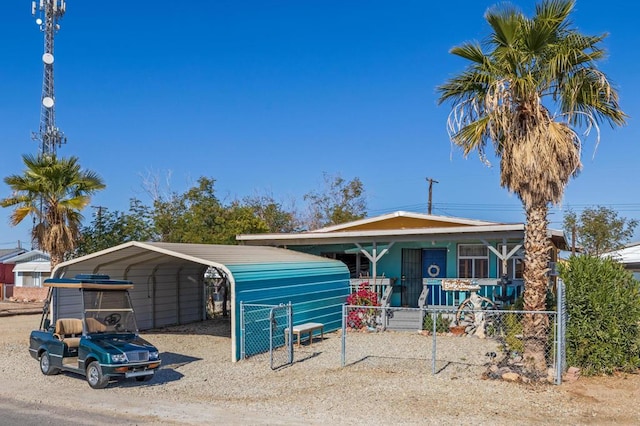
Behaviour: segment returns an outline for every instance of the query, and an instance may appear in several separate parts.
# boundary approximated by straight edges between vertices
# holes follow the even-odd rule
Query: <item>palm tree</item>
[[[35,216],[37,224],[33,229],[33,239],[41,249],[50,254],[52,268],[64,260],[64,255],[73,249],[80,236],[80,226],[82,218],[80,211],[90,203],[90,195],[106,187],[100,177],[93,172],[81,170],[76,157],[58,159],[54,156],[38,156],[24,155],[23,159],[26,169],[23,175],[10,175],[3,180],[13,189],[13,195],[0,201],[2,207],[16,207],[9,220],[14,227],[31,214]]]
[[[483,161],[487,161],[486,150],[489,143],[500,162],[500,185],[516,194],[522,202],[526,216],[525,237],[524,308],[531,311],[544,310],[548,284],[547,271],[551,245],[547,235],[547,217],[549,205],[559,203],[570,178],[576,176],[582,166],[580,159],[582,143],[578,128],[599,130],[600,123],[607,122],[613,127],[624,124],[626,116],[619,106],[618,95],[605,74],[596,68],[596,62],[605,56],[600,43],[607,35],[591,36],[580,34],[568,19],[575,5],[574,0],[546,0],[536,6],[535,16],[528,18],[512,5],[502,4],[490,8],[484,15],[492,30],[485,43],[468,42],[452,49],[451,53],[471,62],[464,71],[437,88],[440,102],[451,102],[452,108],[448,123],[452,142],[463,149],[464,156],[476,150]],[[544,358],[548,322],[544,315],[527,315],[524,322],[525,356],[534,372],[547,368]]]

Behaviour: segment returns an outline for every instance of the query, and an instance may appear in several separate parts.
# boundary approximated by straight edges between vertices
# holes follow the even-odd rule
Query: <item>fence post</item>
[[[277,324],[276,316],[275,315],[275,311],[278,307],[272,307],[269,312],[269,353],[270,365],[272,369],[274,369],[273,346],[274,333],[274,329]]]
[[[556,361],[556,373],[555,384],[559,386],[562,382],[562,375],[566,361],[565,358],[566,340],[565,322],[564,324],[565,317],[564,312],[566,308],[565,305],[565,292],[563,280],[559,279],[557,281],[557,291],[556,322],[557,337],[556,354],[557,354]]]
[[[435,311],[431,312],[432,318],[432,374],[435,375],[436,373],[436,359],[437,351],[436,347],[437,343],[436,328],[436,321],[437,319]]]
[[[244,303],[242,300],[240,303],[240,353],[240,359],[243,360],[245,359],[245,310]]]
[[[346,329],[347,305],[343,303],[342,312],[342,323],[341,356],[341,366],[344,367],[346,363]]]

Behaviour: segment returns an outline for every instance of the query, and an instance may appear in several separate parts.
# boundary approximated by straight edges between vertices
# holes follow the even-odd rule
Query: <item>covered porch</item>
[[[441,281],[450,279],[473,280],[480,286],[479,294],[501,305],[512,302],[523,293],[524,237],[525,224],[521,223],[497,223],[470,219],[412,213],[401,211],[307,232],[286,234],[252,234],[236,236],[240,243],[248,245],[273,245],[341,260],[349,267],[351,292],[355,291],[365,282],[375,291],[386,306],[394,307],[456,306],[469,295],[469,291],[444,289]],[[562,230],[549,230],[549,239],[552,245],[549,262],[555,261],[558,249],[566,249],[567,245]]]

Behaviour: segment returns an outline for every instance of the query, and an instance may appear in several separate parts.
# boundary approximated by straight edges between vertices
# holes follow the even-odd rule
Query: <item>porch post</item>
[[[372,253],[370,253],[358,243],[354,243],[359,250],[368,258],[372,265],[372,273],[374,282],[374,286],[377,287],[376,283],[377,275],[377,261],[383,257],[388,252],[395,242],[390,242],[388,246],[378,253],[377,248],[377,242],[372,242]],[[376,291],[381,290],[382,284],[380,284],[380,289],[376,289]]]

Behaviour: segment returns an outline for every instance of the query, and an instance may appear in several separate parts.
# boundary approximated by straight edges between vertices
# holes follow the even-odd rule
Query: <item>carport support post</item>
[[[341,366],[344,367],[346,363],[346,332],[347,332],[346,328],[347,310],[348,309],[346,304],[343,304],[342,309],[342,325],[341,348]]]

